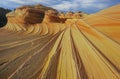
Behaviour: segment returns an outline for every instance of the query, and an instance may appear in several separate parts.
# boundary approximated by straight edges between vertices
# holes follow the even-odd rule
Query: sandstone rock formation
[[[56,11],[56,10],[50,7],[47,7],[43,5],[39,4],[35,5],[27,5],[19,7],[17,8],[20,9],[30,8],[33,9],[38,9],[44,12],[48,10],[52,10]]]
[[[74,12],[76,13],[72,12],[69,12],[65,13],[61,12],[60,14],[59,12],[59,17],[61,18],[74,19],[82,19],[86,17],[87,17],[88,14],[87,14],[83,12]]]
[[[67,12],[65,16],[66,18],[71,19],[73,18],[73,14],[75,13],[71,12]]]
[[[120,10],[120,5],[116,5],[116,6],[111,7],[107,9],[101,11],[97,13],[89,15],[89,16],[84,19],[89,25],[94,26],[94,28],[95,28],[107,36],[111,39],[119,43],[120,43],[120,26],[119,28],[120,24],[120,12],[119,8]]]
[[[5,28],[9,28],[9,30],[13,30],[14,27],[14,30],[18,30],[16,31],[23,30],[28,30],[26,29],[30,26],[29,25],[33,24],[37,24],[42,22],[44,18],[45,14],[46,11],[49,10],[56,11],[56,10],[49,7],[46,7],[42,5],[38,4],[34,6],[23,6],[18,8],[11,12],[6,15],[8,19],[8,23]],[[12,24],[12,28],[11,26]]]
[[[30,24],[41,23],[43,20],[45,13],[45,11],[50,10],[57,11],[53,9],[48,7],[43,6],[39,4],[38,5],[32,6],[23,6],[16,9],[15,10],[14,12],[7,14],[7,16],[10,20],[11,18],[11,16],[17,20],[18,20],[18,22],[26,24]]]
[[[23,23],[23,24],[35,24],[35,23],[39,23],[42,22],[43,19],[44,18],[44,12],[39,10],[39,9],[31,9],[31,8],[25,8],[25,9],[17,9],[13,13],[10,13],[7,16],[11,20],[11,18],[17,19],[16,20],[18,20],[18,23]],[[12,14],[11,16],[10,14]],[[14,13],[14,14],[13,14]]]
[[[59,12],[58,16],[60,17],[58,18],[65,18],[65,13],[63,12]]]
[[[82,17],[82,13],[81,12],[78,12],[74,13],[73,17],[77,19],[81,18]]]
[[[45,15],[44,22],[59,22],[58,12],[57,11],[49,10],[45,12]]]
[[[120,10],[120,5],[115,5],[117,6],[113,6],[107,9],[101,11],[96,14],[105,15],[107,17],[115,18],[116,19],[120,19],[120,14],[119,16],[120,13],[119,8]]]
[[[0,29],[0,79],[120,79],[120,41],[120,35],[120,30],[119,19],[114,17],[113,16],[111,20],[111,16],[103,15],[101,17],[101,13],[105,13],[109,14],[108,10],[107,9],[103,12],[99,12],[95,14],[87,15],[83,18],[79,17],[81,13],[73,13],[69,12],[66,14],[61,13],[61,16],[57,11],[53,10],[46,10],[48,11],[39,10],[30,6],[32,8],[24,8],[16,9],[15,12],[10,13],[8,17],[9,21],[7,25],[4,28]],[[42,22],[38,21],[38,18],[32,16],[37,16],[37,14],[41,14],[41,12],[45,12],[45,15]],[[120,8],[119,5],[115,6],[116,7],[111,9],[112,17],[114,14],[114,10],[119,16],[120,9],[115,10],[117,9],[116,8]],[[36,22],[32,21],[33,17]],[[26,19],[26,15],[30,20]],[[37,5],[37,9],[40,5]],[[19,32],[18,29],[22,29]],[[64,19],[64,22],[60,22],[63,21]],[[36,23],[37,20],[38,23]],[[114,38],[116,37],[117,39]]]

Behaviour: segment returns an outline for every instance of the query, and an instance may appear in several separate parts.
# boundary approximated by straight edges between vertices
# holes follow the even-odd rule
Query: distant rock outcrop
[[[67,12],[65,15],[66,18],[71,19],[73,18],[74,12]]]
[[[74,19],[80,19],[84,18],[89,14],[87,14],[83,12],[74,12],[76,13],[69,11],[71,12],[62,13],[64,12],[59,13],[59,17],[61,18]]]

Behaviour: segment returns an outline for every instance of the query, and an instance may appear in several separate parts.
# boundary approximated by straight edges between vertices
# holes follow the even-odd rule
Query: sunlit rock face
[[[56,11],[55,9],[48,7],[42,6],[44,5],[36,4],[38,5],[30,6],[23,6],[18,8],[11,12],[6,15],[8,19],[8,23],[5,27],[6,29],[9,28],[9,30],[13,30],[13,29],[17,31],[22,30],[28,30],[29,26],[33,25],[34,26],[36,24],[38,24],[42,22],[45,16],[45,12],[49,10]]]
[[[22,17],[23,19],[22,18],[23,23],[28,24],[26,23],[30,24],[41,23],[43,20],[44,16],[44,12],[38,9],[27,8],[25,9],[16,9],[15,14],[16,12],[15,16],[19,18]]]
[[[48,9],[39,4],[40,5],[30,6],[26,6],[18,8],[13,12],[7,14],[8,21],[9,21],[7,25],[3,28],[0,29],[0,79],[120,79],[120,41],[120,35],[120,29],[119,18],[115,16],[119,16],[120,9],[119,5],[106,9],[97,13],[88,15],[84,13],[80,12],[75,13],[71,12],[65,13],[60,13],[57,11],[53,9],[48,10]],[[42,12],[44,13],[44,18],[42,13]],[[41,21],[42,16],[43,20]],[[32,20],[36,20],[37,21],[32,21]]]
[[[44,12],[38,9],[25,8],[23,9],[17,9],[14,11],[8,14],[7,15],[8,19],[12,24],[12,21],[13,21],[14,24],[15,22],[13,20],[15,20],[16,20],[17,23],[28,24],[33,24],[42,22],[42,21],[44,17]]]
[[[56,11],[57,10],[47,7],[43,6],[39,4],[38,5],[32,6],[23,6],[16,9],[14,9],[16,10],[12,12],[8,14],[7,13],[7,18],[8,16],[11,20],[11,16],[13,16],[13,18],[17,19],[18,18],[19,19],[18,22],[26,24],[30,24],[41,23],[43,20],[45,13],[45,11],[50,10]]]
[[[58,16],[58,12],[57,11],[49,10],[45,12],[45,15],[44,22],[60,22],[60,20]]]
[[[120,12],[119,8],[120,10],[120,5],[116,5],[116,6],[111,7],[107,9],[101,11],[97,13],[89,15],[89,16],[84,19],[87,23],[95,28],[107,36],[111,38],[110,39],[114,40],[115,41],[120,44]]]

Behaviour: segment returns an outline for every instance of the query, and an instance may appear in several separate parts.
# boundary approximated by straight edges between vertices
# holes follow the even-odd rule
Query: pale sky
[[[52,7],[60,11],[81,11],[89,13],[92,13],[97,12],[105,8],[115,5],[120,4],[120,0],[0,0],[0,7],[11,9],[15,9],[15,8],[20,6],[23,5],[29,5],[38,4],[42,4],[46,6]]]

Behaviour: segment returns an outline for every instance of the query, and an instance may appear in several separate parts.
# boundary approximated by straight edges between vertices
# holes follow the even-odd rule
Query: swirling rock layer
[[[120,33],[120,25],[118,20],[120,19],[113,17],[114,19],[109,18],[105,15],[101,16],[97,14],[90,15],[87,17],[83,19],[65,19],[64,22],[61,22],[61,18],[58,17],[54,11],[48,11],[45,15],[45,17],[42,23],[28,24],[18,22],[18,20],[14,18],[12,18],[12,22],[0,30],[0,79],[120,79],[120,45],[119,41],[120,41],[119,37]],[[116,36],[115,37],[110,35],[112,34]],[[117,12],[120,12],[120,10],[117,10]],[[115,32],[115,30],[117,26],[117,30]],[[118,36],[116,40],[116,38],[117,34]],[[93,17],[92,19],[90,18]],[[55,19],[57,20],[52,20]],[[112,27],[113,29],[110,28]]]

